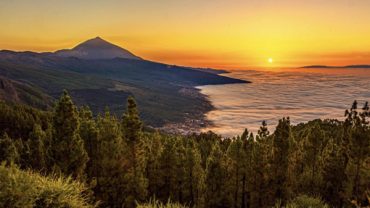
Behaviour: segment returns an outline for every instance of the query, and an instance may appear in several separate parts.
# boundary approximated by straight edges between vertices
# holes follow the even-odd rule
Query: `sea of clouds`
[[[318,118],[336,118],[342,120],[344,119],[344,111],[349,108],[354,100],[359,101],[359,107],[361,107],[365,101],[370,101],[370,69],[313,69],[309,70],[299,69],[274,70],[272,71],[266,70],[256,71],[258,70],[236,71],[224,75],[232,77],[251,81],[253,83],[247,84],[211,85],[198,87],[202,93],[206,94],[216,108],[214,111],[209,112],[206,116],[215,125],[202,130],[206,131],[211,130],[224,136],[232,136],[241,134],[246,127],[253,132],[256,133],[262,121],[266,120],[268,124],[270,131],[273,131],[277,123],[280,118],[289,116],[293,124],[304,122]]]

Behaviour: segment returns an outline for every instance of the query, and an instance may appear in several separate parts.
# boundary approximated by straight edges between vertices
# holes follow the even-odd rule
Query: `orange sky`
[[[0,5],[0,49],[43,51],[52,51],[63,48],[70,48],[87,39],[99,36],[125,48],[144,58],[167,63],[194,66],[239,69],[254,67],[277,67],[284,66],[288,67],[315,64],[339,65],[352,64],[370,64],[370,0],[308,0],[185,0],[107,0],[103,1],[93,0],[1,0]],[[273,63],[267,61],[271,56]]]

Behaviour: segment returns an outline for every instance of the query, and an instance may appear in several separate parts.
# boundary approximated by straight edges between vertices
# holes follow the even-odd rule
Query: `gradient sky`
[[[236,69],[255,67],[275,67],[284,66],[288,67],[315,64],[339,65],[350,64],[370,64],[370,0],[227,0],[88,0],[0,0],[0,49],[43,51],[53,51],[63,48],[70,48],[83,41],[98,36],[121,46],[146,59],[182,65]],[[273,63],[267,61],[271,56]]]

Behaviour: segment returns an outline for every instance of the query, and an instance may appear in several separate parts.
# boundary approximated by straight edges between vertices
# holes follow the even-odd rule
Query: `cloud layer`
[[[239,84],[212,86],[200,86],[201,92],[207,95],[217,109],[207,114],[207,118],[214,122],[215,126],[204,130],[212,130],[225,136],[231,136],[239,134],[246,128],[256,132],[263,120],[267,120],[270,130],[273,130],[278,120],[283,117],[289,116],[294,124],[307,121],[318,118],[334,118],[343,119],[345,109],[349,108],[354,100],[358,100],[361,106],[366,101],[370,101],[370,69],[312,69],[308,71],[301,71],[304,69],[296,69],[292,70],[283,70],[278,72],[266,71],[237,71],[226,75],[251,81],[251,84]]]

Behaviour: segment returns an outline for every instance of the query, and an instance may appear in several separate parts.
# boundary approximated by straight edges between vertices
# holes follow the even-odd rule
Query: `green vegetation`
[[[79,208],[90,208],[97,207],[88,201],[88,197],[85,193],[87,190],[84,185],[69,178],[53,177],[46,177],[31,171],[23,171],[14,166],[5,166],[4,164],[0,166],[0,207],[15,208],[35,207],[52,208],[60,207]]]
[[[83,140],[82,140],[78,131],[80,121],[77,110],[72,101],[70,96],[68,94],[65,90],[64,93],[56,104],[52,120],[53,132],[48,151],[51,160],[54,165],[53,168],[55,171],[60,172],[66,175],[71,175],[76,178],[81,178],[84,174],[85,167],[88,160],[88,156],[84,146]]]
[[[0,194],[5,194],[0,199],[14,207],[20,206],[37,207],[34,203],[41,198],[43,208],[45,203],[70,203],[59,207],[88,206],[88,202],[99,202],[100,207],[218,207],[240,207],[244,208],[265,207],[369,207],[370,167],[370,111],[367,103],[359,110],[356,101],[346,113],[346,121],[330,120],[316,120],[292,126],[289,118],[281,118],[273,134],[268,131],[265,121],[256,135],[246,129],[242,135],[234,138],[223,138],[211,132],[184,136],[145,131],[134,99],[130,97],[121,118],[116,117],[107,107],[104,113],[94,117],[88,106],[77,109],[68,93],[64,92],[52,111],[43,111],[17,104],[0,103],[0,159],[4,162],[0,172],[5,178],[0,181]],[[14,177],[9,175],[17,175],[16,180],[26,181],[13,183]],[[44,190],[45,184],[52,188]],[[12,166],[14,162],[19,169]]]
[[[178,203],[171,203],[171,201],[167,202],[168,203],[163,203],[157,200],[150,200],[150,202],[148,203],[139,204],[138,203],[137,208],[187,208],[187,206],[182,205]]]
[[[302,195],[293,199],[287,203],[286,208],[329,208],[329,206],[319,198],[311,197],[306,195]],[[283,207],[280,200],[275,204],[275,208],[278,208]]]

